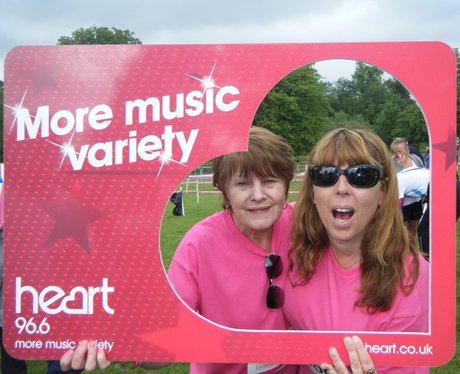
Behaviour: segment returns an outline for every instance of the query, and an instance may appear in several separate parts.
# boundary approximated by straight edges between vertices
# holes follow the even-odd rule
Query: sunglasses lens
[[[334,185],[337,181],[340,175],[340,170],[336,167],[331,166],[329,167],[323,166],[321,167],[312,167],[310,170],[310,175],[312,179],[313,184],[321,187],[325,187]]]
[[[351,185],[360,188],[368,188],[372,187],[376,185],[380,177],[380,171],[378,168],[371,165],[357,165],[348,169],[347,174],[347,179]]]
[[[272,254],[265,257],[265,265],[266,273],[269,279],[273,279],[281,275],[283,268],[281,259],[280,255]]]
[[[279,287],[275,285],[270,285],[267,291],[266,304],[269,309],[277,309],[282,307],[284,303],[284,294],[283,290]]]
[[[348,183],[357,188],[369,188],[375,186],[380,178],[380,170],[377,166],[363,164],[349,167],[350,168],[343,169],[333,166],[326,166],[312,167],[310,170],[310,174],[313,184],[320,187],[328,187],[334,185],[342,174],[346,176]]]

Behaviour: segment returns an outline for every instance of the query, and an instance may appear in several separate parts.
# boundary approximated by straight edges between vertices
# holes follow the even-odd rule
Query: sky
[[[64,0],[0,0],[0,80],[4,80],[4,61],[8,52],[17,45],[55,45],[60,36],[71,36],[72,31],[93,26],[115,28],[132,31],[143,44],[274,43],[292,43],[419,41],[441,41],[454,48],[460,48],[460,1],[456,0],[289,0],[263,0],[259,1],[243,0],[224,1],[214,0],[82,0],[75,1]],[[318,71],[328,80],[334,81],[341,77],[347,77],[354,71],[354,62],[343,61],[317,64]]]

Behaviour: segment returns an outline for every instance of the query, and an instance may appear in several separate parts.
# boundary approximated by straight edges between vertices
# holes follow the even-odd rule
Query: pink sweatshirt
[[[178,248],[168,271],[168,276],[176,291],[186,304],[208,319],[224,326],[242,329],[278,330],[287,329],[287,323],[281,309],[274,311],[268,309],[265,301],[268,284],[268,279],[265,271],[264,260],[267,253],[239,231],[229,213],[225,211],[215,214],[198,223],[185,235]],[[289,247],[291,221],[294,208],[289,204],[273,227],[271,252],[282,256],[284,270],[281,276],[274,279],[273,283],[279,286],[283,285],[288,266],[287,255]],[[248,364],[195,364],[191,363],[191,373],[248,373]],[[296,367],[287,366],[275,372],[280,373],[295,372]]]
[[[299,330],[346,331],[426,332],[428,328],[428,289],[429,264],[420,256],[420,276],[413,291],[407,297],[399,290],[390,311],[371,314],[367,313],[365,308],[355,307],[355,303],[359,296],[360,278],[360,264],[348,269],[343,269],[337,263],[329,246],[320,260],[315,273],[309,283],[303,286],[293,287],[288,278],[292,278],[294,284],[297,279],[293,274],[286,278],[285,290],[286,296],[284,310],[287,318],[293,328]],[[429,373],[429,369],[411,368],[378,368],[377,373],[419,374]],[[307,365],[301,368],[300,373],[310,373],[310,369]]]

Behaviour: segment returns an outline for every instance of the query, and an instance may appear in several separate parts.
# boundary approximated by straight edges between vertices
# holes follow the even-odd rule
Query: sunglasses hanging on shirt
[[[277,309],[282,307],[284,303],[284,292],[281,288],[277,286],[272,283],[273,279],[281,275],[283,268],[282,261],[280,256],[275,254],[265,256],[265,268],[267,276],[269,280],[269,284],[266,297],[266,304],[269,309]]]

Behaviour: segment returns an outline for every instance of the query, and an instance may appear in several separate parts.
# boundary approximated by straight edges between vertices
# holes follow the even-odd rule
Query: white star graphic
[[[10,127],[9,134],[11,133],[14,127],[17,120],[18,113],[21,109],[25,109],[23,106],[24,101],[27,94],[27,88],[23,95],[20,103],[15,105],[16,106],[12,106],[5,104],[4,105],[4,106],[12,110],[14,117],[13,121]],[[31,117],[35,118],[36,117],[31,115]]]
[[[63,155],[59,166],[58,171],[59,172],[63,164],[66,157],[68,156],[69,150],[73,148],[72,141],[75,134],[75,130],[74,130],[68,142],[64,143],[61,145],[48,140],[46,140],[47,142],[60,148],[61,148],[61,152]],[[74,152],[78,155],[80,153],[76,152]]]
[[[211,89],[215,87],[218,88],[222,88],[215,84],[215,79],[213,79],[213,75],[217,62],[218,61],[216,61],[213,66],[211,71],[209,75],[202,78],[197,77],[186,73],[187,76],[200,82],[201,82],[201,86],[203,89],[201,99],[203,99],[205,91],[209,89]]]
[[[170,163],[168,162],[173,162],[180,165],[185,166],[183,163],[176,161],[168,157],[166,154],[162,153],[161,153],[159,157],[159,159],[161,162],[160,168],[159,169],[155,180],[158,180],[159,177],[161,172],[164,165]]]

